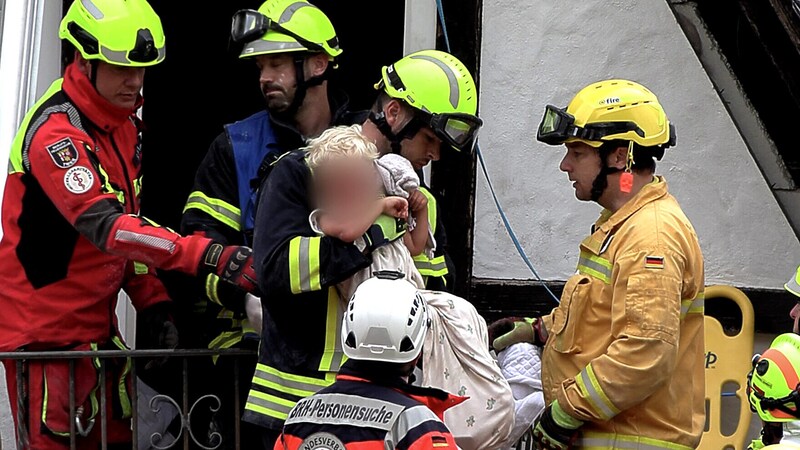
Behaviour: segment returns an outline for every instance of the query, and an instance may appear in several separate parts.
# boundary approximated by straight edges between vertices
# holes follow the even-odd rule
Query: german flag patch
[[[442,436],[433,436],[431,437],[432,445],[435,448],[447,448],[449,447],[449,443],[448,443],[446,438]]]
[[[664,257],[660,256],[646,256],[645,261],[645,268],[650,269],[664,269]]]

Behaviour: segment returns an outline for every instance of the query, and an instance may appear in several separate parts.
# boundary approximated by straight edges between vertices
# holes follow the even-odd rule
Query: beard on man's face
[[[266,83],[261,85],[261,90],[266,102],[267,107],[270,112],[279,113],[286,111],[291,104],[293,97],[290,96],[284,87],[276,83]]]

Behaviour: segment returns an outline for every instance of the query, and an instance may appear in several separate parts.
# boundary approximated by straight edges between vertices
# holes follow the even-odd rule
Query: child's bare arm
[[[404,242],[412,256],[416,256],[422,253],[425,249],[429,235],[428,209],[427,204],[427,198],[418,190],[414,190],[409,197],[409,206],[412,211],[415,221],[415,228],[404,236]]]
[[[407,204],[406,200],[399,197],[387,197],[375,201],[360,215],[351,214],[346,217],[342,217],[327,213],[321,213],[318,221],[321,231],[327,236],[335,237],[344,242],[352,242],[364,235],[369,228],[381,214],[387,214],[396,217],[407,217]]]

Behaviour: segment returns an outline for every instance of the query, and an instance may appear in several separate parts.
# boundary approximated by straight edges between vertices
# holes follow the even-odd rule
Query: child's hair
[[[362,158],[374,160],[379,157],[376,145],[362,134],[360,124],[350,126],[338,126],[327,129],[317,138],[310,140],[306,149],[307,153],[306,160],[309,167],[313,170],[323,165],[327,161],[340,158]]]

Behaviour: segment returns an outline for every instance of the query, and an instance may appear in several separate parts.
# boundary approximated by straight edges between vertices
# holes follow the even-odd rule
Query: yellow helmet
[[[160,19],[146,0],[75,0],[70,6],[60,24],[59,37],[72,43],[86,60],[101,60],[110,64],[122,66],[139,67],[151,66],[159,63],[165,58],[165,37]]]
[[[786,422],[800,420],[800,374],[800,335],[792,333],[784,333],[775,338],[770,347],[763,354],[755,356],[753,360],[754,367],[748,376],[747,392],[752,410],[757,413],[762,420],[768,422]]]
[[[232,39],[236,42],[245,43],[239,58],[245,58],[268,54],[294,52],[325,52],[332,61],[342,53],[334,27],[330,20],[319,8],[304,0],[268,0],[259,7],[258,11],[250,10],[240,10],[234,15],[231,32]]]
[[[675,132],[655,94],[640,84],[627,80],[613,79],[593,83],[579,91],[566,108],[561,109],[548,104],[537,134],[537,139],[547,144],[556,145],[578,141],[583,142],[598,149],[604,142],[618,140],[631,141],[643,147],[668,147],[675,144]]]
[[[794,275],[790,280],[786,282],[784,286],[787,291],[793,294],[798,297],[800,297],[800,267],[798,267]]]

